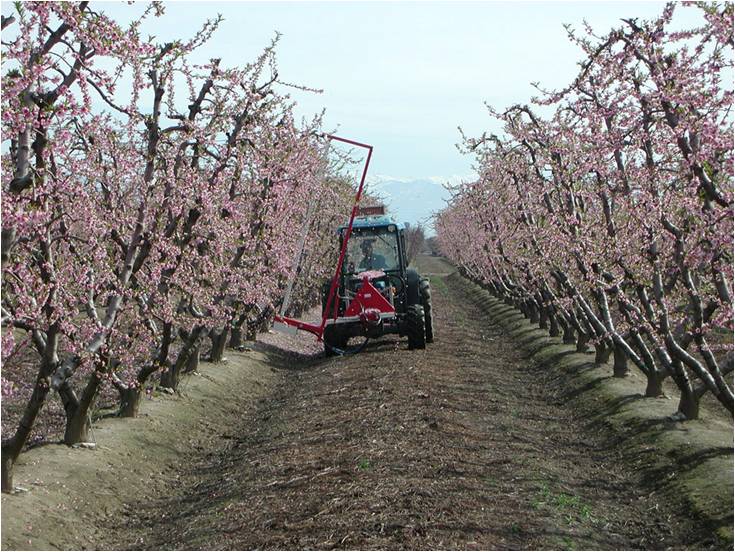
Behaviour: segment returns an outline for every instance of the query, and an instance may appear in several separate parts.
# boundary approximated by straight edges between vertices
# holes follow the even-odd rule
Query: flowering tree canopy
[[[19,2],[14,16],[3,19],[3,45],[2,316],[4,425],[8,404],[18,411],[11,427],[3,427],[3,490],[12,488],[12,466],[32,432],[37,418],[51,390],[59,396],[66,419],[65,441],[69,444],[86,440],[90,411],[98,394],[110,386],[118,391],[122,414],[135,415],[144,385],[152,376],[175,388],[181,371],[198,357],[202,338],[212,338],[211,357],[219,360],[228,333],[274,308],[295,268],[301,272],[293,303],[297,309],[312,305],[327,267],[313,261],[334,255],[333,230],[349,210],[352,189],[325,148],[320,117],[298,123],[279,77],[275,54],[278,37],[251,64],[227,69],[218,59],[193,65],[191,53],[204,46],[216,30],[221,18],[208,20],[192,38],[158,44],[140,37],[144,21],[164,15],[160,3],[152,3],[141,17],[125,28],[83,3]],[[307,227],[311,233],[299,266],[293,267],[300,229]],[[38,367],[35,379],[24,378],[13,367],[31,359]]]
[[[502,123],[506,135],[465,139],[465,149],[477,156],[479,180],[456,187],[450,205],[438,215],[436,224],[441,250],[471,277],[484,283],[497,295],[522,308],[531,319],[577,345],[580,352],[593,342],[600,362],[615,352],[616,375],[624,375],[628,359],[648,376],[647,396],[660,395],[662,381],[670,375],[681,391],[680,412],[687,417],[697,417],[699,398],[708,390],[732,413],[734,395],[725,377],[733,369],[732,336],[733,122],[733,5],[729,5],[701,4],[702,26],[686,30],[673,30],[674,4],[667,5],[659,18],[652,21],[625,20],[622,26],[599,38],[588,27],[581,36],[568,29],[570,37],[586,55],[576,80],[559,92],[543,92],[533,106],[515,105],[502,112],[490,108],[491,116]],[[554,109],[548,119],[537,115],[542,110]]]

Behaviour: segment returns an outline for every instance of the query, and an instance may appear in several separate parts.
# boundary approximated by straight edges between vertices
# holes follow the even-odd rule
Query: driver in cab
[[[386,265],[385,257],[379,254],[375,254],[373,251],[373,244],[374,240],[364,240],[360,246],[363,256],[359,263],[359,267],[364,270],[385,269]]]

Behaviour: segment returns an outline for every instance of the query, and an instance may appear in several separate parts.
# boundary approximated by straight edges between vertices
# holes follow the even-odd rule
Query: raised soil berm
[[[192,451],[215,450],[232,437],[232,428],[249,409],[255,408],[259,399],[270,392],[278,375],[273,366],[282,366],[286,360],[274,356],[272,352],[253,350],[245,353],[227,351],[228,361],[217,365],[202,361],[200,371],[186,376],[177,395],[157,393],[144,399],[139,418],[105,418],[94,423],[92,435],[95,442],[94,448],[73,448],[60,444],[49,444],[37,447],[22,454],[16,470],[16,486],[26,490],[13,495],[2,494],[2,550],[67,550],[96,548],[96,543],[106,542],[105,529],[112,520],[123,516],[126,510],[160,496],[174,486]]]
[[[676,395],[648,399],[640,392],[645,389],[645,378],[634,371],[624,378],[614,378],[612,363],[594,364],[594,353],[577,353],[574,345],[566,345],[526,319],[519,311],[496,298],[480,286],[455,272],[446,278],[448,283],[462,289],[469,299],[485,309],[490,320],[504,329],[506,336],[526,354],[529,359],[547,371],[550,392],[558,394],[558,401],[569,403],[591,427],[603,433],[609,446],[622,448],[640,470],[646,474],[646,483],[654,490],[675,503],[681,503],[696,517],[721,539],[724,547],[733,548],[733,425],[731,419],[703,407],[699,420],[679,421],[674,416],[678,401]]]

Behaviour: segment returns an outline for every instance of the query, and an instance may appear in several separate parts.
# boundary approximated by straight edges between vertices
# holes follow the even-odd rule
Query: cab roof
[[[353,229],[383,228],[394,224],[398,230],[405,230],[405,224],[396,222],[392,217],[385,215],[378,215],[376,216],[362,216],[354,218]],[[348,223],[340,226],[338,230],[340,232],[348,227]]]

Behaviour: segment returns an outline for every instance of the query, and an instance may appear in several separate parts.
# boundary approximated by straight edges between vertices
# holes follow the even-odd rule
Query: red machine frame
[[[320,324],[313,324],[285,316],[275,315],[274,320],[294,329],[306,331],[317,336],[318,340],[322,340],[327,321],[331,318],[331,323],[338,323],[338,319],[347,322],[360,321],[364,323],[377,323],[381,318],[395,316],[395,309],[371,283],[370,279],[380,275],[375,273],[362,273],[363,283],[360,289],[348,306],[344,317],[337,317],[338,303],[335,299],[340,275],[346,254],[347,245],[351,235],[354,221],[357,214],[373,150],[373,146],[333,135],[327,135],[328,139],[367,149],[368,153],[359,186],[357,192],[335,271],[331,281],[329,293]]]

